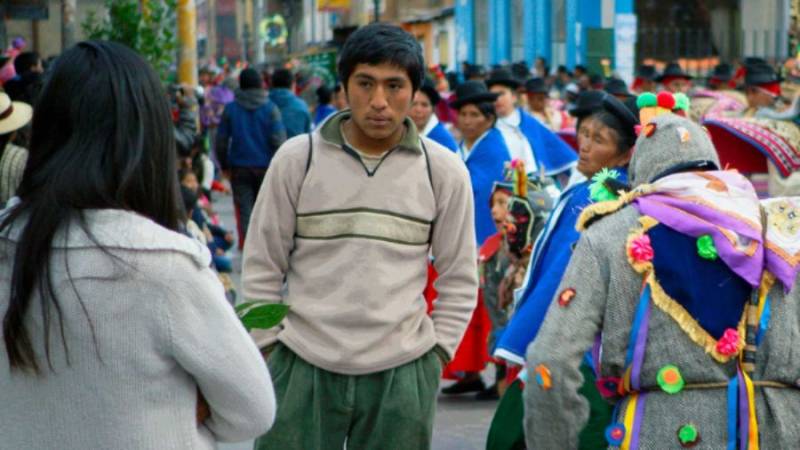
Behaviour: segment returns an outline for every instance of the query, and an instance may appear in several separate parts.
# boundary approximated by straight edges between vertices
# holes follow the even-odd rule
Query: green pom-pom
[[[697,247],[699,256],[705,259],[712,261],[718,259],[718,253],[714,243],[713,238],[709,235],[703,235],[697,239]]]
[[[690,99],[686,94],[682,93],[676,93],[675,96],[675,108],[673,109],[687,111],[690,109]]]
[[[652,107],[657,106],[657,98],[655,94],[648,92],[649,93],[644,93],[638,96],[636,104],[638,108]]]
[[[693,424],[688,424],[680,427],[678,434],[679,440],[681,444],[691,444],[697,442],[699,435],[697,428]]]
[[[619,197],[615,192],[610,191],[605,184],[606,180],[611,179],[618,180],[621,174],[616,170],[604,168],[592,177],[592,182],[590,186],[590,193],[591,199],[595,202],[599,202],[615,200]]]

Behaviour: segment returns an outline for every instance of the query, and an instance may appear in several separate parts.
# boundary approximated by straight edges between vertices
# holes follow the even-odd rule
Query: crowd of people
[[[554,448],[790,448],[800,437],[788,423],[797,418],[796,366],[790,341],[799,327],[794,286],[800,264],[800,107],[791,70],[786,80],[764,59],[746,58],[737,68],[722,62],[701,82],[675,62],[640,67],[630,88],[621,78],[601,78],[580,66],[550,71],[544,59],[485,68],[465,62],[459,75],[425,64],[418,42],[401,28],[379,23],[356,29],[340,50],[336,85],[316,85],[311,106],[298,95],[297,77],[289,68],[203,67],[199,87],[163,86],[146,62],[120,44],[91,41],[78,44],[47,65],[16,41],[0,73],[0,206],[0,270],[6,374],[0,377],[0,398],[7,407],[0,419],[0,448],[212,448],[215,441],[255,439],[255,449],[378,448],[430,448],[437,395],[475,395],[475,400],[499,400],[487,437],[487,449]],[[233,308],[241,299],[290,307],[278,326],[245,331]],[[231,192],[236,212],[235,234],[214,211],[214,199]],[[230,278],[236,246],[242,253],[241,296]],[[495,369],[491,386],[482,378],[489,364]],[[441,377],[455,381],[440,390]]]

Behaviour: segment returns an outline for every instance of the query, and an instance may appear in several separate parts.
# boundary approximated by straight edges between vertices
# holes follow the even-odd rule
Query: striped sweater
[[[345,144],[340,131],[341,122],[349,117],[349,110],[332,117],[313,135],[313,152],[309,152],[309,135],[301,135],[287,141],[275,155],[256,202],[244,250],[243,291],[246,299],[290,304],[289,314],[278,328],[253,334],[260,347],[280,341],[305,360],[328,371],[353,375],[376,372],[408,363],[435,348],[452,356],[476,304],[477,275],[472,196],[468,173],[455,153],[426,138],[420,138],[411,120],[406,120],[407,133],[399,145],[388,152],[374,170],[368,170],[356,152]],[[432,318],[428,316],[422,294],[426,285],[429,251],[434,256],[439,278],[436,286],[439,296]]]

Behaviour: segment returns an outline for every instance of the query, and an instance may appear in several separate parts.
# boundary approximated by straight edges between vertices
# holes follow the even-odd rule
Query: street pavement
[[[475,401],[472,393],[459,396],[439,396],[435,418],[432,450],[481,450],[485,448],[487,434],[497,403],[496,401]],[[219,215],[223,225],[230,230],[235,230],[232,199],[231,195],[222,195],[215,193],[214,208]],[[232,277],[236,286],[240,287],[241,254],[236,249],[229,254],[233,257],[234,272]],[[250,450],[253,446],[252,442],[236,443],[237,444],[221,443],[220,450]],[[483,374],[484,381],[489,385],[493,382],[493,370],[486,370]],[[442,387],[449,385],[451,381],[441,380]]]

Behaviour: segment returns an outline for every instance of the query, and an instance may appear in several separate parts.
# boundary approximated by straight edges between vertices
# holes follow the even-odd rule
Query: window
[[[475,53],[476,57],[474,63],[482,65],[488,64],[489,59],[488,48],[489,38],[488,27],[489,29],[488,17],[489,7],[488,0],[475,0],[473,4],[474,38],[476,52]]]
[[[524,51],[525,46],[524,25],[524,21],[529,11],[524,11],[523,0],[512,0],[510,12],[511,14],[511,57],[512,61],[518,61],[526,59]]]

